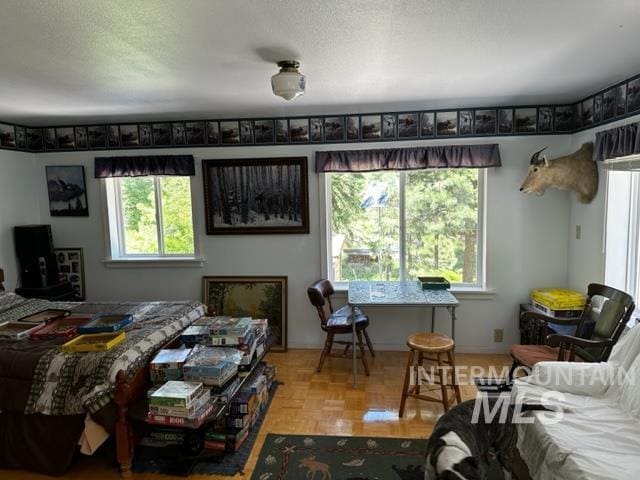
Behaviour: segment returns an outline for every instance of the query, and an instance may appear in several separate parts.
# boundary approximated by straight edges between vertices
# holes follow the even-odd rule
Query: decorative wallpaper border
[[[144,148],[209,147],[381,142],[421,139],[463,138],[470,137],[569,134],[640,113],[640,74],[576,102],[562,105],[492,107],[469,109],[460,108],[359,114],[284,117],[269,117],[242,119],[191,120],[110,124],[73,125],[50,127],[32,127],[0,122],[0,148],[5,149],[32,152],[110,150]]]

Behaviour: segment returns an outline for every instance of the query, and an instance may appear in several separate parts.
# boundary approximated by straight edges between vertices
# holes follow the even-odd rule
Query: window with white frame
[[[194,258],[196,254],[190,176],[141,176],[137,177],[105,178],[107,202],[111,259],[151,259]]]
[[[405,171],[383,171],[360,173],[326,173],[328,276],[337,283],[355,280],[414,280],[420,275],[441,275],[457,286],[484,286],[483,255],[484,193],[485,169],[436,169]]]
[[[638,217],[640,213],[640,171],[607,171],[606,219],[605,224],[605,284],[627,292],[635,298],[640,298],[640,223]]]

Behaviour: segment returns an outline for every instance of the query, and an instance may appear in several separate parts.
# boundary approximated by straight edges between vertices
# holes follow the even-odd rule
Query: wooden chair
[[[526,320],[538,320],[565,325],[577,325],[576,336],[556,334],[547,335],[547,345],[512,345],[511,352],[513,363],[509,375],[511,380],[516,369],[521,366],[531,369],[535,364],[544,361],[575,361],[598,362],[607,360],[613,347],[621,335],[635,308],[632,297],[626,293],[608,286],[597,284],[590,284],[588,288],[586,305],[580,318],[574,319],[561,319],[530,311],[522,314],[521,319]],[[584,334],[584,326],[587,321],[594,321],[594,329],[589,338],[584,338],[578,335]],[[602,301],[596,309],[595,297],[602,297]]]
[[[352,326],[350,322],[351,307],[346,305],[335,312],[330,298],[335,292],[334,288],[329,280],[322,279],[309,286],[307,291],[310,302],[317,310],[322,329],[326,334],[326,338],[317,369],[320,372],[327,357],[331,355],[331,351],[334,343],[346,346],[342,355],[346,355],[352,342],[334,340],[335,335],[352,335]],[[357,340],[364,369],[367,376],[369,375],[369,367],[366,359],[363,335],[371,355],[375,357],[372,343],[366,329],[369,324],[369,319],[357,308],[355,319]]]

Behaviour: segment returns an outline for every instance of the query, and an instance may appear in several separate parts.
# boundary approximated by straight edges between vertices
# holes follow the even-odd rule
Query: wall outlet
[[[504,329],[495,329],[494,332],[494,342],[503,342]]]
[[[575,230],[575,237],[577,240],[581,239],[581,225],[576,225]]]

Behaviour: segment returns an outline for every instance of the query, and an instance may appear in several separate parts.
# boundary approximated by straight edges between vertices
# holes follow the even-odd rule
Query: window
[[[627,292],[635,298],[640,298],[640,226],[638,220],[638,216],[640,212],[640,174],[629,171],[607,171],[607,178],[606,217],[605,226],[605,284]]]
[[[190,176],[141,176],[137,177],[105,178],[109,224],[109,234],[112,259],[122,259],[195,258],[194,227],[190,183]]]
[[[410,280],[422,275],[442,275],[453,284],[468,286],[484,286],[483,269],[483,228],[484,169],[430,169],[410,171],[385,171],[361,173],[327,173],[328,259],[329,277],[336,282],[355,280]]]

